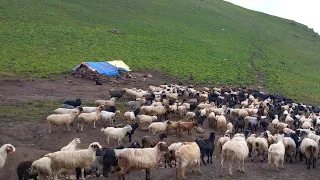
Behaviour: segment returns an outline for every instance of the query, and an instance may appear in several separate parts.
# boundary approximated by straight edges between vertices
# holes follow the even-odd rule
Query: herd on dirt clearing
[[[83,106],[80,99],[66,101],[50,115],[47,117],[48,133],[63,133],[56,126],[64,126],[64,131],[76,126],[78,133],[86,133],[87,128],[96,128],[96,123],[103,126],[98,130],[109,146],[110,141],[117,141],[118,148],[104,147],[98,142],[91,142],[86,150],[78,147],[81,142],[80,138],[75,138],[59,151],[46,154],[36,161],[23,161],[16,168],[19,180],[36,179],[62,179],[79,178],[84,179],[89,176],[103,176],[107,178],[109,174],[116,174],[119,179],[124,179],[133,171],[145,170],[145,179],[152,179],[149,171],[163,167],[176,167],[176,179],[186,179],[185,171],[188,166],[202,174],[201,165],[213,164],[212,158],[220,157],[221,161],[219,175],[223,176],[223,167],[225,161],[229,162],[229,176],[233,175],[233,162],[238,161],[238,172],[245,173],[245,163],[247,159],[254,161],[268,161],[269,171],[284,171],[284,166],[288,165],[294,161],[305,160],[306,168],[315,168],[319,156],[320,130],[320,108],[293,102],[292,100],[277,94],[270,94],[242,87],[236,88],[195,88],[191,86],[183,86],[175,84],[170,85],[150,86],[148,90],[132,88],[114,89],[109,90],[111,98],[107,100],[100,99],[93,102],[96,106]],[[203,134],[205,128],[202,124],[207,121],[210,131],[209,137],[199,137],[195,141],[167,143],[165,139],[172,135],[180,137],[183,133],[190,137],[194,133]],[[10,144],[4,144],[0,149],[0,172],[6,161],[8,156],[15,156],[16,148]],[[148,131],[149,135],[145,136],[139,141],[131,141],[135,131]],[[120,99],[126,100],[125,105],[126,112],[121,112],[115,103]],[[127,136],[130,144],[125,147],[122,140]],[[123,124],[117,123],[116,118],[123,117]]]

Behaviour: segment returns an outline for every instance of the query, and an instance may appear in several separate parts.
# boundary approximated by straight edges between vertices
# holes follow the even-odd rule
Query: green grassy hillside
[[[188,77],[192,71],[196,80],[200,82],[211,82],[215,84],[257,84],[256,74],[262,73],[262,85],[266,86],[270,91],[287,95],[297,100],[307,102],[320,103],[320,55],[320,37],[310,29],[302,24],[261,13],[248,10],[220,0],[74,0],[1,0],[0,5],[0,64],[2,68],[0,75],[47,77],[68,71],[77,64],[83,61],[98,61],[122,59],[134,70],[143,68],[154,69],[159,69],[184,79]],[[112,29],[120,30],[120,34],[110,33]]]

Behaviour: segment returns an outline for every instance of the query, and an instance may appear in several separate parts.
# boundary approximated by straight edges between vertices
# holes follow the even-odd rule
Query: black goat
[[[31,161],[22,161],[24,162],[19,163],[17,167],[17,171],[18,179],[21,180],[27,180],[32,179],[37,180],[37,173],[32,171],[31,168],[31,166],[33,162]]]
[[[125,90],[120,90],[110,89],[109,91],[111,98],[116,97],[114,98],[119,98],[119,99],[125,94]]]
[[[81,106],[81,99],[77,98],[76,101],[70,101],[72,100],[63,102],[63,104],[73,106],[74,107]]]
[[[195,116],[195,118],[198,123],[198,125],[199,123],[202,128],[203,123],[207,117],[205,116]]]
[[[195,141],[198,145],[200,149],[201,155],[201,159],[204,165],[206,165],[206,164],[204,160],[205,153],[208,157],[207,162],[208,163],[210,162],[212,165],[212,156],[214,151],[214,147],[215,133],[211,131],[210,136],[208,139],[196,139],[196,141]]]
[[[155,97],[155,94],[151,93],[153,94],[145,94],[142,96],[146,98],[145,99],[148,103],[149,104],[153,103],[151,102],[154,101]]]
[[[243,117],[239,117],[237,118],[236,118],[234,122],[235,124],[234,123],[235,129],[235,133],[238,133],[239,128],[241,133],[242,132],[244,131],[245,122]]]
[[[137,122],[133,123],[135,124],[130,125],[132,129],[130,132],[127,132],[126,136],[128,136],[129,140],[129,142],[132,142],[132,136],[137,128],[139,127],[139,123]]]

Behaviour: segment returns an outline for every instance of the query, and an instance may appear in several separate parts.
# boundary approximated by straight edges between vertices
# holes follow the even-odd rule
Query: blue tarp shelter
[[[87,67],[89,70],[98,72],[100,74],[108,76],[120,76],[119,71],[123,71],[127,72],[129,71],[123,68],[118,68],[115,66],[107,62],[82,62],[82,63],[78,65],[74,68],[73,67],[72,72],[76,71],[81,65]]]

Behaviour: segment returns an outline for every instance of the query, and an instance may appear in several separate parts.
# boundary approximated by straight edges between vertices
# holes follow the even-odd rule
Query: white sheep
[[[78,117],[78,127],[77,131],[79,132],[79,127],[81,128],[80,131],[83,132],[83,127],[85,123],[88,124],[93,122],[93,126],[94,130],[96,128],[95,123],[96,125],[96,122],[101,120],[101,112],[103,108],[103,106],[99,106],[96,110],[95,112],[85,113],[81,113]]]
[[[112,98],[109,100],[96,100],[95,103],[97,106],[104,105],[108,107],[109,106],[114,106],[114,104],[116,100],[116,98],[112,97],[114,98]]]
[[[290,137],[284,137],[283,139],[283,143],[285,148],[286,162],[288,157],[289,159],[290,157],[290,163],[292,163],[292,156],[293,158],[296,154],[296,144],[292,138]]]
[[[233,125],[230,121],[227,125],[227,130],[232,133],[233,131]]]
[[[57,114],[69,114],[73,111],[74,107],[73,109],[63,108],[58,108],[54,110],[54,113]]]
[[[310,169],[311,162],[313,164],[313,168],[315,168],[315,162],[318,156],[319,151],[319,147],[317,143],[317,142],[310,138],[306,137],[303,134],[301,138],[302,140],[302,141],[300,145],[301,153],[306,157],[306,161],[308,166],[308,169]]]
[[[140,124],[146,123],[150,124],[154,121],[157,120],[157,116],[153,116],[143,115],[138,115],[139,123]]]
[[[101,112],[101,119],[105,125],[106,122],[109,122],[112,127],[115,120],[116,116],[120,115],[121,112],[119,110],[115,110],[117,111],[113,113],[114,112],[102,111]]]
[[[176,151],[180,149],[183,144],[182,142],[177,142],[179,143],[172,143],[168,148],[169,151]]]
[[[49,125],[49,132],[51,135],[51,130],[53,125],[57,126],[60,125],[66,125],[66,126],[69,132],[70,130],[70,126],[71,124],[77,117],[81,112],[83,110],[80,108],[76,108],[75,110],[74,108],[70,114],[54,114],[50,115],[47,117],[47,121]],[[64,127],[64,131],[66,130]]]
[[[167,127],[168,127],[168,123],[170,123],[170,121],[167,121],[163,122],[155,122],[151,123],[148,127],[150,133],[151,131],[154,136],[157,132],[162,132],[166,131]]]
[[[66,169],[70,169],[81,168],[82,179],[84,180],[84,168],[87,167],[92,164],[95,160],[96,156],[95,157],[96,151],[96,150],[102,148],[102,147],[98,142],[94,142],[89,145],[88,149],[84,149],[75,151],[60,151],[52,153],[47,154],[43,157],[47,157],[51,159],[51,176],[54,175],[54,180],[57,180],[57,175],[59,170],[63,168]]]
[[[13,145],[9,144],[4,144],[0,149],[0,169],[4,166],[7,158],[7,154],[10,153],[15,152],[15,147]]]
[[[38,174],[38,176],[39,180],[46,180],[48,175],[49,177],[52,172],[51,169],[51,159],[47,157],[43,157],[37,160],[32,163],[31,168],[37,172]]]
[[[227,121],[225,116],[223,115],[216,115],[217,123],[218,133],[220,134],[227,129]]]
[[[135,118],[135,115],[133,111],[128,111],[124,113],[124,119],[125,119],[127,124],[132,124]]]
[[[125,174],[129,171],[138,170],[145,170],[146,172],[146,179],[151,179],[150,176],[150,170],[159,166],[162,155],[162,152],[167,150],[168,148],[166,142],[159,142],[155,147],[151,148],[136,148],[138,149],[130,148],[124,150],[117,154],[118,160],[118,164],[120,168],[120,170],[118,173],[119,179],[125,179]]]
[[[312,121],[309,121],[308,119],[302,124],[301,128],[304,129],[310,129],[312,126],[313,128]]]
[[[66,146],[61,149],[61,151],[75,151],[76,150],[78,145],[81,143],[80,138],[76,138],[74,139]]]
[[[176,170],[176,179],[178,179],[178,173],[180,169],[182,177],[184,180],[185,178],[186,180],[184,171],[186,167],[189,165],[197,164],[199,173],[201,174],[200,163],[200,155],[201,157],[200,149],[197,143],[195,142],[185,142],[187,143],[183,143],[179,150],[175,151],[175,155],[177,163]]]
[[[260,156],[260,161],[262,162],[265,158],[265,157],[268,153],[268,148],[267,133],[263,133],[260,137],[255,138],[253,143],[252,144],[252,161],[253,161],[256,154],[259,156]]]
[[[217,152],[216,150],[217,155],[221,153],[222,152],[222,148],[225,143],[230,140],[230,135],[227,133],[225,133],[225,135],[219,138],[217,142]]]
[[[232,165],[235,157],[236,158],[239,160],[239,171],[243,173],[244,173],[244,160],[248,157],[249,153],[249,150],[243,134],[241,134],[237,133],[230,141],[228,141],[223,145],[221,155],[221,167],[220,176],[222,176],[222,172],[224,160],[225,160],[226,156],[228,156],[229,161],[230,165],[229,169],[229,173],[231,176],[233,175],[232,170]],[[240,164],[242,161],[242,170]],[[230,156],[230,160],[229,158]]]
[[[182,105],[183,106],[178,106],[178,111],[180,115],[180,117],[184,117],[185,116],[187,112],[187,108],[186,107]]]
[[[272,164],[273,165],[274,165],[276,170],[279,171],[279,167],[280,165],[282,169],[284,168],[283,163],[284,163],[285,147],[283,143],[283,135],[278,134],[274,136],[274,138],[276,143],[275,143],[271,145],[270,146],[268,150],[268,163],[270,171],[271,171]]]
[[[191,120],[195,118],[194,117],[197,115],[193,112],[187,112],[186,114],[186,118],[187,120]]]
[[[249,134],[251,135],[247,137],[246,141],[249,151],[249,156],[252,156],[252,152],[254,140],[257,138],[256,135],[257,134]]]
[[[212,112],[207,116],[209,127],[216,127],[217,123],[217,121],[216,116],[214,112]]]
[[[130,125],[126,125],[126,126],[122,128],[118,128],[112,127],[102,128],[101,131],[106,136],[107,140],[107,144],[109,145],[109,143],[110,137],[114,138],[118,140],[118,145],[121,145],[122,144],[122,140],[125,136],[126,134],[132,130],[132,127]]]

